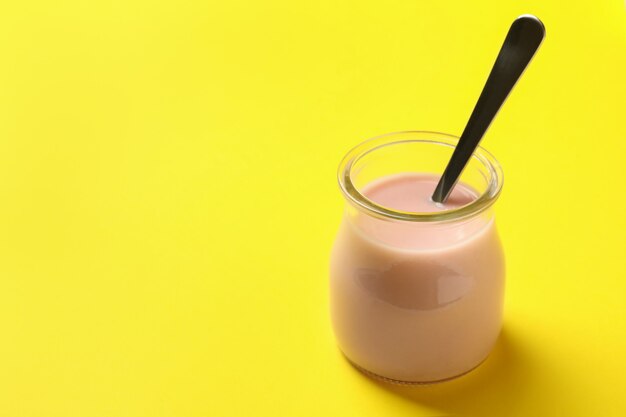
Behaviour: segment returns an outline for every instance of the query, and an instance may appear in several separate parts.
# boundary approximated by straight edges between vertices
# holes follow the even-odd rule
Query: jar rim
[[[454,135],[432,131],[400,131],[380,135],[365,141],[351,149],[343,158],[338,169],[338,181],[342,192],[345,198],[357,206],[378,217],[413,222],[434,222],[453,221],[476,215],[484,211],[494,203],[500,194],[503,183],[503,172],[501,166],[492,154],[479,145],[474,152],[471,158],[476,158],[486,169],[489,174],[487,189],[469,204],[453,209],[437,212],[410,212],[391,209],[380,205],[369,199],[359,191],[352,181],[352,168],[362,157],[384,147],[406,143],[427,143],[454,148],[460,139]]]

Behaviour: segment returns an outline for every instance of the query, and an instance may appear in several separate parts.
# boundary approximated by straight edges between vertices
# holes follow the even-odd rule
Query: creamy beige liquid
[[[330,275],[331,314],[335,333],[342,351],[355,364],[380,376],[402,381],[429,382],[455,377],[469,371],[486,358],[500,331],[504,286],[504,259],[499,239],[491,215],[485,213],[465,220],[443,223],[404,222],[377,218],[352,209],[344,219],[332,252]],[[407,173],[383,178],[364,188],[363,194],[376,203],[397,210],[417,212],[442,211],[468,204],[476,198],[475,191],[459,183],[444,206],[433,203],[430,198],[438,179],[426,174]]]

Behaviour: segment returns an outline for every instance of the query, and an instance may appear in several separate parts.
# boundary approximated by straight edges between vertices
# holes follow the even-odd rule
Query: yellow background
[[[626,12],[623,0],[553,1],[312,1],[2,1],[0,16],[0,416],[128,416],[417,416],[457,414],[507,416],[617,416],[626,414],[626,105]],[[339,159],[356,143],[378,134],[407,129],[435,130],[460,134],[513,18],[522,13],[538,14],[548,29],[542,48],[482,142],[502,162],[507,180],[496,211],[508,258],[505,330],[491,358],[474,373],[448,384],[418,388],[391,388],[363,377],[346,363],[334,344],[327,309],[327,258],[344,205],[334,178]]]

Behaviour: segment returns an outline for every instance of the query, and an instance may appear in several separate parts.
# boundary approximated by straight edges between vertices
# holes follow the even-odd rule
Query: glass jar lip
[[[338,169],[338,179],[340,187],[345,198],[357,206],[378,217],[390,219],[414,222],[438,222],[458,220],[479,214],[491,206],[497,199],[501,191],[503,183],[503,172],[500,165],[493,155],[481,146],[477,147],[472,157],[484,165],[489,173],[487,189],[476,199],[467,205],[452,209],[439,212],[408,212],[390,209],[380,205],[364,196],[354,185],[351,177],[352,169],[355,163],[364,156],[381,148],[404,143],[430,143],[454,148],[458,142],[459,136],[433,131],[400,131],[380,135],[365,141],[351,149],[343,158]]]

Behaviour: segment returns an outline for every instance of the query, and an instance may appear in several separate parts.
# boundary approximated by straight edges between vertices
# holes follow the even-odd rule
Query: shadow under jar
[[[472,196],[465,205],[433,212],[411,212],[380,205],[368,196],[368,189],[398,175],[424,175],[433,178],[432,191],[459,138],[447,134],[415,131],[386,134],[362,143],[347,154],[339,168],[339,183],[346,201],[344,216],[331,253],[330,274],[330,303],[333,328],[340,348],[349,361],[365,372],[392,381],[408,383],[431,383],[459,377],[477,366],[489,355],[501,329],[505,276],[504,255],[495,225],[492,207],[502,188],[502,170],[491,154],[479,147],[470,160],[456,188],[471,192]]]

